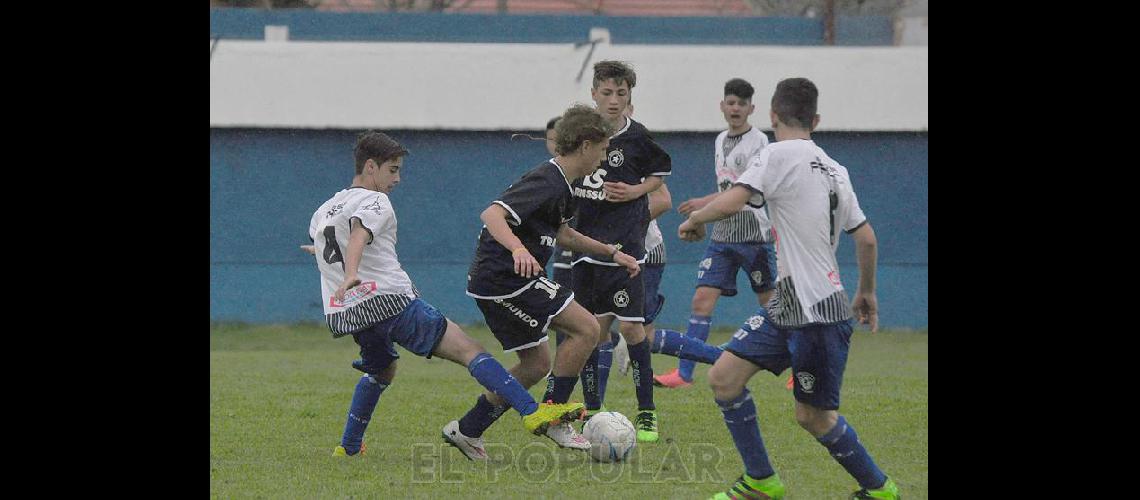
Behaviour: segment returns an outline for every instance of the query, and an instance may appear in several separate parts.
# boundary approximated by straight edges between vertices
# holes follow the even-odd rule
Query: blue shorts
[[[417,297],[401,313],[386,319],[368,328],[352,334],[354,340],[360,347],[361,363],[353,366],[359,370],[372,375],[380,373],[400,356],[394,348],[393,343],[397,343],[413,353],[430,359],[432,353],[441,341],[446,330],[447,320],[436,308]]]
[[[654,323],[653,322],[663,308],[665,297],[659,293],[659,287],[665,266],[665,264],[643,264],[641,274],[644,275],[644,293],[645,297],[644,314],[644,324]]]
[[[644,323],[645,284],[642,272],[632,278],[624,267],[599,265],[580,262],[572,267],[572,285],[577,301],[586,309],[596,316],[611,315],[622,321]]]
[[[483,314],[486,324],[506,352],[510,352],[534,347],[548,340],[546,331],[554,317],[567,307],[574,298],[574,294],[570,287],[553,282],[544,277],[533,279],[521,292],[512,296],[496,299],[485,299],[475,298],[477,306]]]
[[[737,294],[736,281],[738,269],[743,269],[748,276],[753,292],[758,293],[774,289],[777,272],[776,261],[776,253],[772,243],[732,243],[710,242],[703,258],[699,263],[697,287],[705,286],[720,289],[723,296],[733,296]]]
[[[850,321],[824,325],[810,325],[793,329],[781,329],[772,325],[766,311],[761,310],[760,314],[750,317],[723,347],[733,354],[777,375],[791,366],[795,381],[793,392],[796,400],[822,410],[838,410],[840,402],[840,391],[853,329]]]

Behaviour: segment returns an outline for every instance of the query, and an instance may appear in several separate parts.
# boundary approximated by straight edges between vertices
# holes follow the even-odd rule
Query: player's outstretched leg
[[[474,406],[459,420],[445,426],[442,432],[444,438],[447,442],[461,451],[469,460],[483,460],[487,458],[484,446],[483,433],[510,408],[504,399],[489,391],[479,395]],[[519,362],[508,370],[524,387],[529,388],[543,380],[550,369],[551,360],[548,348],[544,343],[528,348],[514,351],[519,358]]]
[[[582,403],[567,403],[563,401],[559,404],[546,403],[538,405],[523,386],[498,362],[454,323],[448,320],[445,333],[434,353],[442,358],[454,361],[467,367],[471,376],[488,390],[502,398],[522,416],[524,428],[533,434],[541,434],[552,424],[575,418],[580,415],[583,408]]]
[[[684,361],[689,360],[709,364],[714,364],[723,351],[722,347],[710,345],[695,337],[684,335],[676,331],[665,329],[659,329],[655,331],[651,349],[652,353],[660,353],[678,357]],[[662,375],[654,377],[654,385],[672,388],[686,387],[690,386],[692,382],[685,380],[676,370]]]

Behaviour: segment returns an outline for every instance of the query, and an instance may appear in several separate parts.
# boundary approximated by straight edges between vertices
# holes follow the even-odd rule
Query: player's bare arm
[[[706,206],[709,203],[718,197],[720,193],[716,192],[708,195],[687,200],[678,207],[678,212],[683,215],[687,215]]]
[[[722,193],[703,208],[691,213],[688,219],[681,224],[678,229],[678,236],[685,241],[699,241],[703,239],[705,234],[705,224],[726,218],[738,212],[742,209],[754,193],[744,186],[737,185]]]
[[[869,325],[872,333],[877,332],[878,326],[877,299],[875,294],[876,286],[877,254],[877,240],[871,225],[868,221],[858,228],[852,235],[855,242],[855,249],[859,270],[859,284],[852,303],[853,314],[861,324]]]
[[[335,293],[336,299],[342,301],[347,290],[360,284],[361,280],[357,276],[357,274],[363,253],[364,246],[368,243],[372,235],[361,223],[359,218],[351,218],[351,228],[349,242],[347,251],[344,257],[345,271],[345,278]]]
[[[310,254],[311,255],[315,255],[316,253],[315,245],[300,245],[300,249]]]
[[[672,208],[672,201],[671,194],[668,189],[666,184],[662,183],[660,188],[649,193],[649,204],[650,220],[656,219],[661,215],[668,211]]]
[[[514,235],[507,222],[509,214],[505,208],[497,204],[492,204],[481,213],[480,217],[492,237],[500,244],[511,251],[514,262],[514,271],[522,277],[530,278],[540,274],[542,267],[526,248],[518,237]]]
[[[612,257],[614,262],[626,268],[630,277],[635,277],[641,270],[636,258],[620,251],[620,246],[602,243],[580,233],[566,224],[561,224],[557,236],[558,245],[563,248],[578,252],[599,256]]]
[[[603,185],[607,194],[606,199],[612,202],[625,202],[634,200],[646,194],[656,190],[663,185],[663,180],[661,176],[648,176],[639,184],[631,185],[621,182],[605,182]]]

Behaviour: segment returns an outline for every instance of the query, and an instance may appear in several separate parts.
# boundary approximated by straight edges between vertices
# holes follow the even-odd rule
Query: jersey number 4
[[[343,271],[345,265],[341,250],[337,242],[335,232],[335,227],[331,225],[325,227],[323,234],[325,238],[325,246],[322,255],[325,261],[330,264],[340,263]]]

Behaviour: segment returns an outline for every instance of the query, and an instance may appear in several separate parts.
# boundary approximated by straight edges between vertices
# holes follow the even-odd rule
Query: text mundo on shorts
[[[587,452],[558,448],[550,444],[536,441],[517,448],[503,443],[487,443],[485,447],[489,460],[469,461],[447,443],[417,443],[412,445],[412,483],[462,483],[466,481],[495,482],[504,476],[534,483],[564,483],[585,481],[611,483],[620,481],[636,483],[723,483],[724,479],[717,468],[725,458],[724,451],[710,443],[695,443],[679,446],[674,443],[656,443],[652,455],[643,455],[641,446],[636,447],[624,462],[602,463],[592,461]]]

